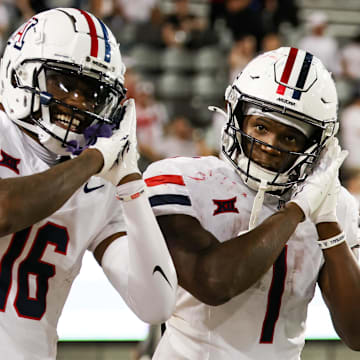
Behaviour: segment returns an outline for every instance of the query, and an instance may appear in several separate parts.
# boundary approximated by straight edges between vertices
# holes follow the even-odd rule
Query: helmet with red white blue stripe
[[[0,77],[0,86],[1,102],[9,118],[22,127],[38,135],[40,142],[50,150],[60,155],[79,152],[96,141],[96,136],[110,136],[114,128],[118,126],[121,110],[121,103],[125,96],[124,81],[125,66],[122,61],[119,46],[109,28],[99,19],[87,12],[73,8],[57,8],[40,13],[34,16],[13,33],[8,42],[1,62]]]
[[[335,136],[339,127],[337,114],[338,108],[338,100],[335,85],[330,73],[326,69],[318,58],[307,52],[296,48],[284,47],[264,53],[252,60],[228,87],[225,94],[227,102],[227,122],[223,129],[222,140],[222,156],[234,166],[244,181],[254,190],[258,190],[261,182],[266,185],[266,191],[284,191],[304,180],[311,170],[324,147],[331,137]],[[242,126],[245,115],[260,114],[297,129],[308,137],[306,148],[300,152],[292,152],[277,148],[278,151],[286,152],[293,160],[289,167],[282,171],[270,170],[253,161],[251,150],[249,154],[244,154],[244,141],[250,143],[249,149],[253,149],[254,145],[263,143],[244,132]],[[264,145],[275,148],[268,144]]]

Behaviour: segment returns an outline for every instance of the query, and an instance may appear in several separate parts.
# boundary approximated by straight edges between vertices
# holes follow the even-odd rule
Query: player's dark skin
[[[98,173],[103,166],[103,157],[99,150],[93,149],[86,149],[77,157],[52,166],[49,170],[28,176],[0,179],[0,236],[4,236],[24,229],[49,216],[59,209],[90,177]],[[84,99],[80,91],[69,92],[66,98],[62,100],[81,109],[87,109],[88,104]],[[108,245],[118,237],[125,235],[125,232],[120,232],[112,235],[99,244],[94,253],[96,259],[100,264],[103,255]],[[130,174],[122,179],[119,184],[121,184],[141,178],[141,174]],[[22,128],[20,129],[39,143],[37,135]],[[0,109],[4,111],[2,104],[0,104]]]
[[[165,215],[157,218],[167,243],[176,268],[179,284],[181,286],[199,300],[209,305],[220,305],[245,291],[263,276],[274,263],[297,226],[305,218],[302,210],[294,203],[289,202],[282,209],[275,213],[254,229],[240,236],[222,243],[202,227],[197,219],[186,215]],[[325,264],[320,273],[318,280],[325,301],[329,308],[335,328],[342,339],[352,350],[360,350],[360,314],[358,307],[360,296],[360,271],[352,251],[343,243],[335,247],[324,250]],[[258,139],[280,148],[295,151],[303,150],[306,143],[306,137],[297,130],[293,129],[269,119],[265,119],[254,115],[244,119],[243,130]],[[267,167],[275,164],[286,167],[282,153],[272,148],[255,144],[253,156],[255,161]],[[323,223],[316,225],[320,240],[329,238],[341,232],[338,223]]]

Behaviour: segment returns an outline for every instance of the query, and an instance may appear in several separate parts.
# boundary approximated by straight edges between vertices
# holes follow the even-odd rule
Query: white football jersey
[[[314,224],[309,221],[303,221],[297,228],[274,265],[264,276],[246,291],[220,306],[210,306],[203,304],[179,286],[176,309],[173,315],[167,323],[167,328],[153,359],[170,360],[249,360],[260,359],[275,360],[284,359],[291,360],[300,359],[300,354],[304,344],[304,336],[307,307],[313,296],[320,268],[324,262],[322,252],[317,243],[317,233]],[[234,238],[242,231],[247,231],[254,198],[256,194],[243,183],[233,167],[227,163],[214,157],[192,158],[179,157],[151,164],[144,174],[152,207],[156,215],[175,214],[185,214],[197,218],[204,229],[210,232],[221,242]],[[358,217],[355,199],[345,190],[341,191],[338,212],[339,220],[350,241],[357,242],[357,223]],[[278,197],[267,194],[259,216],[258,224],[275,212],[280,205]]]
[[[101,241],[114,233],[125,230],[120,204],[116,199],[114,186],[97,177],[92,177],[54,214],[30,227],[0,239],[0,359],[23,360],[47,360],[56,358],[56,350],[57,336],[56,329],[59,317],[73,281],[80,269],[84,252],[88,249],[93,251]],[[5,113],[0,112],[0,178],[6,178],[24,176],[45,171],[50,167],[37,157],[24,134],[6,117]]]

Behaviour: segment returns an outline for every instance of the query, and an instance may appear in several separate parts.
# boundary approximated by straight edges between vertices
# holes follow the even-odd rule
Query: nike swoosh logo
[[[172,286],[167,277],[162,269],[159,265],[157,265],[154,267],[153,274],[154,276],[154,273],[158,271],[164,278],[168,283],[171,288],[172,288]]]
[[[105,184],[101,185],[94,187],[90,188],[88,187],[88,183],[86,183],[84,187],[84,191],[85,193],[89,193],[105,186],[103,185]]]

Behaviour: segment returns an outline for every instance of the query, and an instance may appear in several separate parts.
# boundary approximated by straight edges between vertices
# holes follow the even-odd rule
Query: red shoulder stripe
[[[158,175],[160,176],[156,176],[145,179],[145,182],[148,187],[156,186],[167,183],[185,186],[185,184],[182,176],[178,175]]]

